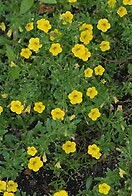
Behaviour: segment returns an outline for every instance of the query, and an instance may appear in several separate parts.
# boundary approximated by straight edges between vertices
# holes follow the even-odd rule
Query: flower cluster
[[[121,18],[124,17],[126,14],[127,16],[127,11],[126,7],[122,6],[121,6],[117,9],[117,13]],[[116,0],[108,0],[108,3],[109,7],[114,8],[116,3]],[[132,5],[132,0],[123,0],[123,5]]]
[[[105,70],[105,68],[103,66],[99,65],[95,67],[94,70],[95,75],[97,75],[102,76]],[[93,70],[92,69],[88,67],[88,68],[84,70],[84,74],[86,78],[89,78],[93,76]]]
[[[14,196],[14,194],[17,190],[18,184],[12,180],[6,181],[8,182],[1,180],[0,181],[0,192],[3,192],[3,196]]]
[[[82,61],[87,61],[88,59],[89,57],[90,59],[91,53],[88,49],[88,48],[84,46],[86,45],[81,44],[75,44],[73,48],[72,47],[72,52],[76,58],[77,56],[78,58],[84,60]]]
[[[35,156],[35,157],[30,158],[28,163],[28,167],[29,169],[34,171],[35,172],[39,171],[39,169],[43,166],[43,162],[41,161],[40,157],[36,156],[34,155],[36,155],[37,151],[35,147],[33,146],[27,148],[27,153],[32,156]]]
[[[29,39],[29,43],[27,48],[22,48],[20,54],[20,55],[26,59],[29,59],[32,54],[32,51],[37,53],[42,46],[41,42],[40,44],[40,39],[37,37],[33,37]],[[37,28],[42,31],[46,33],[48,33],[48,32],[51,28],[52,27],[49,21],[43,18],[37,21]],[[33,22],[29,22],[25,27],[28,32],[33,30],[34,26]]]
[[[85,23],[83,24],[82,25],[79,29],[81,31],[82,31],[80,35],[80,41],[84,43],[83,44],[87,45],[87,44],[91,43],[90,42],[93,38],[93,26],[90,24]]]
[[[10,110],[15,113],[17,114],[21,114],[23,112],[26,112],[30,113],[30,106],[28,106],[25,110],[25,111],[24,110],[24,105],[22,105],[22,103],[18,100],[13,100],[15,101],[11,101],[10,106]],[[33,106],[34,111],[39,112],[37,113],[42,113],[45,109],[45,105],[41,102],[35,102],[34,107]]]

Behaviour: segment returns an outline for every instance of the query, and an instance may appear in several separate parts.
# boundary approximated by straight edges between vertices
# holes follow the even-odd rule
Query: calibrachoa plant
[[[62,1],[58,0],[36,1],[30,0],[6,1],[1,2],[0,11],[0,53],[1,77],[0,82],[1,86],[0,91],[0,195],[6,196],[33,195],[74,196],[94,196],[107,195],[132,196],[131,178],[132,148],[131,146],[132,140],[130,117],[131,113],[131,77],[132,71],[131,64],[132,60],[131,56],[132,36],[131,24],[132,12],[132,0],[122,0],[118,1],[114,0],[95,1],[91,0],[70,0]]]

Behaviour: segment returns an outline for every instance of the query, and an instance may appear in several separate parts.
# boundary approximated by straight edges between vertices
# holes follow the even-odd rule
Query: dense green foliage
[[[32,177],[39,173],[40,179],[42,173],[47,173],[51,170],[51,175],[50,182],[46,183],[50,187],[48,190],[51,195],[60,190],[66,190],[69,196],[96,196],[103,195],[99,192],[98,185],[102,183],[107,183],[110,187],[109,196],[131,196],[132,192],[131,182],[132,172],[132,137],[131,114],[131,103],[132,87],[131,83],[132,67],[132,10],[131,5],[125,5],[123,0],[118,0],[112,8],[109,4],[107,0],[79,0],[74,3],[58,0],[45,1],[21,0],[0,0],[0,96],[0,181],[15,180],[18,184],[18,188],[15,195],[33,195],[32,189],[30,193],[22,189],[21,174],[28,171]],[[31,157],[27,152],[27,148],[33,146],[38,150],[36,155],[43,161],[43,165],[38,172],[31,171],[28,165]],[[91,24],[93,28],[90,34],[94,37],[86,45],[80,41],[81,32],[80,28],[84,23]],[[67,154],[62,146],[67,141],[73,141],[76,145],[76,151]],[[95,158],[92,154],[88,153],[88,146],[95,144],[99,147],[101,154],[99,158]],[[104,32],[98,28],[98,23],[100,19],[107,19],[110,24],[110,28]],[[41,18],[48,20],[51,26],[45,33],[38,25],[38,22]],[[69,95],[75,90],[82,93],[82,100],[78,97],[78,103],[72,103],[74,97],[70,99]],[[60,43],[61,48],[57,55],[54,55],[54,51],[50,51],[53,43]],[[34,51],[28,41],[32,38],[39,38],[39,44],[33,44],[34,47],[40,47]],[[77,56],[73,51],[75,44],[83,44],[83,48]],[[87,93],[87,89],[95,86],[97,94],[91,98]],[[99,110],[100,114],[97,119],[90,117],[91,110],[95,108]],[[109,41],[110,47],[103,52],[100,45],[102,41]],[[73,16],[72,20],[60,17],[60,14],[65,13],[69,10]],[[116,11],[122,6],[126,8],[127,14],[121,17]],[[27,59],[21,50],[26,48],[30,49]],[[33,28],[28,31],[25,27],[29,22],[33,22]],[[90,54],[87,60],[83,60],[85,48]],[[98,74],[96,69],[99,64],[105,70]],[[40,196],[47,192],[39,193],[34,187],[34,195]],[[52,113],[55,108],[61,109],[61,113],[54,114]],[[14,106],[12,101],[19,101],[21,105]],[[88,67],[92,71],[92,75],[86,74]],[[53,33],[53,29],[58,29],[59,33]],[[41,103],[41,106],[35,107],[35,103]],[[45,2],[50,4],[44,5]]]

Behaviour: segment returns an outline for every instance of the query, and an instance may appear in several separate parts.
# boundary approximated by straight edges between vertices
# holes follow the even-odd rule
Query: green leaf
[[[55,0],[40,0],[41,3],[52,4],[57,4],[57,1]]]
[[[86,183],[86,190],[89,190],[90,187],[92,182],[92,177],[91,176],[87,178]]]
[[[33,6],[34,2],[34,0],[22,0],[20,8],[20,12],[21,14],[25,13]]]
[[[10,146],[14,146],[14,143],[19,139],[15,138],[17,137],[11,134],[6,134],[4,138],[5,142],[6,143]]]
[[[8,132],[8,130],[5,130],[1,129],[0,132],[0,137],[1,139],[4,135],[4,134]]]
[[[128,72],[131,76],[132,74],[132,64],[128,64]]]
[[[10,61],[14,61],[16,57],[15,53],[14,52],[12,47],[8,45],[6,45],[6,54],[9,60]]]
[[[20,72],[20,68],[18,67],[13,67],[12,69],[11,67],[10,73],[11,77],[15,79],[18,79],[19,77]]]

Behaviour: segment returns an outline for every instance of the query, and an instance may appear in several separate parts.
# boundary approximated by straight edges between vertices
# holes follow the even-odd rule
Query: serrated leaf
[[[55,0],[40,0],[41,3],[52,4],[57,4],[57,1]]]
[[[20,7],[20,14],[26,13],[33,5],[34,4],[34,0],[22,0]]]

